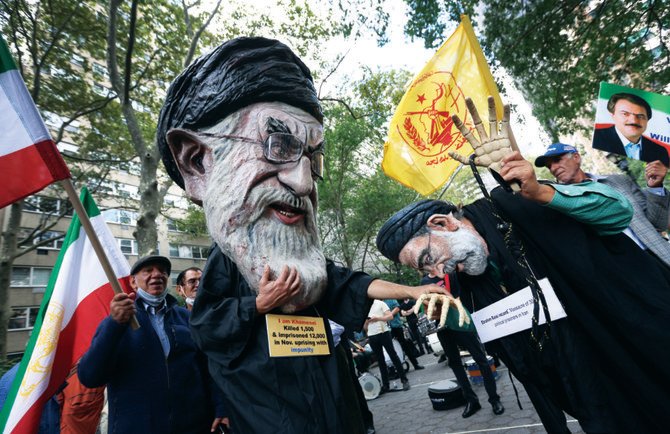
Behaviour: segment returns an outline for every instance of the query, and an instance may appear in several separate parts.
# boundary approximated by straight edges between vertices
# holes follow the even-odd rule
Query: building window
[[[137,240],[131,239],[117,238],[118,243],[119,247],[122,252],[127,255],[138,255],[138,249]]]
[[[50,74],[55,77],[65,77],[67,74],[65,70],[61,68],[59,68],[53,65],[52,64],[49,68],[49,70]]]
[[[102,85],[98,83],[94,83],[92,88],[93,92],[100,96],[106,97],[109,93],[109,89]]]
[[[52,249],[57,250],[61,249],[63,245],[64,239],[63,237],[64,233],[59,231],[46,231],[42,233],[35,235],[31,242],[33,245],[45,242],[45,244],[40,245],[38,249]],[[21,229],[21,238],[25,238],[29,236],[33,231],[29,229]],[[23,247],[27,247],[24,243]]]
[[[42,196],[29,196],[24,202],[24,211],[48,214],[71,216],[73,215],[73,210],[68,200]]]
[[[57,145],[58,149],[63,153],[69,155],[75,155],[77,154],[79,150],[79,146],[67,141],[61,140]]]
[[[177,285],[177,278],[181,271],[174,271],[174,270],[170,273],[169,280],[169,281],[172,287],[176,287]]]
[[[137,218],[137,213],[132,211],[123,210],[115,209],[109,209],[102,212],[104,218],[106,222],[135,226]]]
[[[102,76],[106,77],[107,73],[107,68],[102,65],[96,62],[93,62],[92,67],[94,73]]]
[[[12,307],[8,325],[8,330],[33,329],[39,310],[39,306],[30,306],[26,307]]]
[[[79,133],[80,127],[80,122],[77,120],[72,120],[72,121],[66,124],[64,128],[66,132],[75,133]]]
[[[49,281],[52,269],[50,268],[30,267],[15,266],[17,267],[12,267],[11,282],[11,286],[16,287],[29,287],[33,286],[42,287],[46,287]]]
[[[168,218],[167,219],[167,227],[168,231],[173,232],[186,232],[183,227],[182,223],[172,219]]]
[[[81,56],[75,53],[73,53],[70,60],[72,64],[79,66],[79,67],[83,67],[84,63],[84,58]]]
[[[169,254],[171,257],[193,259],[206,259],[207,257],[208,247],[189,245],[169,244]]]

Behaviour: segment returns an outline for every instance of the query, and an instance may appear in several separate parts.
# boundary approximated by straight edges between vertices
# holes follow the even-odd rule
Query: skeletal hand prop
[[[430,294],[422,294],[416,302],[413,309],[415,314],[418,314],[420,307],[425,300],[429,300],[428,307],[426,313],[428,318],[432,318],[436,304],[441,304],[441,312],[439,324],[439,328],[443,327],[446,321],[450,305],[455,307],[457,309],[459,317],[458,323],[460,328],[465,324],[470,324],[470,318],[462,304],[459,298],[455,298],[451,295],[432,293]]]
[[[510,110],[509,105],[505,104],[502,122],[499,129],[496,117],[496,109],[494,97],[488,97],[490,135],[487,135],[483,123],[473,102],[470,98],[466,98],[466,104],[470,113],[479,136],[479,141],[468,127],[463,123],[457,115],[452,116],[453,122],[473,148],[476,156],[474,162],[476,165],[489,168],[499,172],[501,165],[501,161],[505,156],[518,149],[514,136],[509,124],[510,114]],[[452,151],[448,153],[451,157],[465,165],[469,164],[468,157]]]

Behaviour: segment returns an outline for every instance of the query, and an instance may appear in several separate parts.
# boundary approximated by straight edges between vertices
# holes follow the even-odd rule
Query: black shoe
[[[504,413],[505,409],[500,400],[498,400],[491,403],[494,415],[500,415]]]
[[[404,380],[403,382],[402,380],[402,390],[405,391],[406,391],[410,389],[410,385],[408,380]]]
[[[466,405],[462,415],[463,418],[467,418],[471,416],[481,409],[481,405],[477,402],[468,402]]]
[[[415,366],[414,364],[414,369],[417,370],[421,370],[425,369],[425,367],[421,365],[417,364]]]

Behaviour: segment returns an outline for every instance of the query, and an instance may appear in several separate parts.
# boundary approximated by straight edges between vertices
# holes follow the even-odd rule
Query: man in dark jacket
[[[547,431],[551,433],[568,433],[563,411],[576,416],[585,432],[663,432],[670,426],[665,385],[670,379],[662,361],[670,358],[670,335],[666,332],[670,318],[670,275],[667,268],[639,249],[622,233],[632,218],[632,208],[625,198],[610,187],[593,182],[570,185],[538,183],[531,164],[510,148],[507,109],[502,132],[496,130],[494,105],[490,113],[492,131],[489,139],[472,104],[468,103],[480,140],[475,142],[476,163],[495,163],[503,180],[520,184],[519,195],[501,188],[493,189],[489,199],[480,199],[460,210],[451,203],[427,200],[412,204],[395,214],[384,224],[377,237],[377,246],[386,257],[439,277],[458,272],[463,303],[472,310],[483,311],[495,304],[493,315],[472,315],[480,335],[488,334],[488,345],[523,384]],[[513,314],[524,306],[541,304],[566,313],[565,319],[556,314],[550,325],[542,326],[539,311],[533,309],[526,315]],[[461,128],[466,137],[473,134],[466,128]],[[501,151],[497,156],[487,151]],[[464,126],[457,118],[454,124]]]
[[[130,285],[137,293],[115,295],[111,303],[110,316],[104,319],[99,326],[89,349],[80,361],[78,371],[80,381],[87,387],[108,386],[109,417],[109,433],[207,433],[217,428],[223,415],[220,396],[217,400],[216,411],[205,356],[197,350],[191,336],[188,324],[189,314],[187,310],[178,306],[176,299],[166,292],[167,282],[171,267],[170,260],[161,256],[148,256],[138,260],[131,270]],[[136,331],[129,328],[129,321],[135,314],[141,327]]]
[[[593,138],[593,148],[648,162],[660,161],[667,168],[670,164],[670,160],[666,148],[643,135],[652,116],[652,109],[648,102],[639,96],[628,93],[618,93],[611,96],[608,101],[607,108],[612,117],[614,125],[608,127],[596,129]]]
[[[203,205],[209,232],[216,244],[208,257],[192,312],[191,323],[195,343],[207,354],[213,378],[223,390],[234,433],[365,433],[363,421],[354,422],[346,403],[347,377],[338,375],[348,369],[337,359],[329,319],[351,330],[361,330],[373,298],[416,298],[429,290],[444,292],[439,286],[417,288],[391,284],[345,268],[326,259],[321,248],[316,219],[317,197],[316,181],[323,176],[323,116],[310,71],[290,49],[279,41],[257,37],[232,39],[196,60],[172,82],[159,118],[157,138],[167,172],[195,203]],[[299,321],[309,321],[309,330],[300,330]]]

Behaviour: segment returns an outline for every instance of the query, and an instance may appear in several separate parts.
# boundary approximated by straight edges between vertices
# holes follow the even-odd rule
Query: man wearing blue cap
[[[665,432],[670,424],[666,385],[670,380],[662,360],[670,359],[670,335],[666,332],[670,318],[670,270],[636,248],[630,239],[621,233],[630,222],[632,210],[626,199],[608,186],[592,182],[587,185],[538,184],[531,164],[511,149],[508,108],[498,133],[494,103],[490,105],[491,132],[488,136],[472,103],[467,101],[479,140],[472,140],[472,131],[455,118],[455,123],[473,146],[475,153],[474,163],[498,163],[502,180],[521,184],[519,195],[505,188],[494,189],[487,197],[461,208],[445,201],[425,200],[411,204],[394,214],[381,228],[377,237],[377,247],[387,258],[437,277],[456,272],[461,288],[461,299],[466,308],[476,311],[495,306],[474,322],[479,332],[488,332],[487,349],[496,354],[523,384],[548,433],[568,433],[564,411],[576,418],[585,432],[594,433]],[[567,316],[555,318],[546,326],[520,321],[519,327],[500,333],[495,319],[521,308],[518,300],[526,300],[534,306],[547,305],[540,295],[553,292]]]
[[[116,294],[111,301],[110,315],[99,325],[90,347],[79,363],[78,370],[80,381],[87,387],[107,386],[109,403],[109,431],[123,433],[201,433],[214,431],[222,420],[223,410],[220,397],[212,390],[205,355],[196,349],[188,327],[189,312],[176,304],[177,300],[166,292],[171,266],[169,259],[162,256],[147,256],[138,260],[131,269],[130,285],[137,292]],[[129,321],[135,314],[141,328],[133,331],[129,326]],[[184,412],[184,403],[189,403],[188,409]]]
[[[641,248],[670,267],[670,243],[658,233],[665,230],[667,226],[670,203],[670,195],[663,185],[663,181],[669,169],[658,161],[647,164],[645,171],[648,189],[642,191],[634,180],[626,175],[617,174],[602,176],[586,173],[581,168],[581,157],[576,148],[570,145],[559,143],[554,143],[549,146],[544,154],[535,160],[535,167],[547,167],[552,174],[560,184],[576,184],[595,181],[609,186],[617,190],[627,198],[634,208],[634,214],[629,226],[624,232]]]

